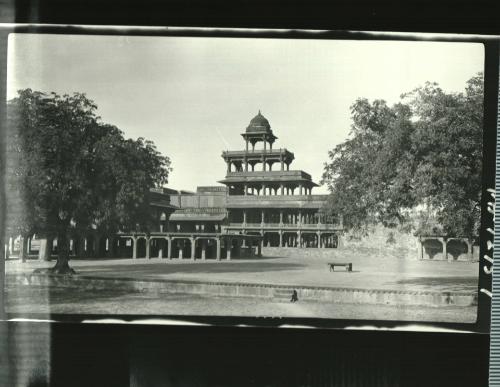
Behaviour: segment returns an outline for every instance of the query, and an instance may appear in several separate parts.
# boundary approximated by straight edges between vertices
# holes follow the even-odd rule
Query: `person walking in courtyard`
[[[290,302],[293,302],[291,303],[298,301],[298,295],[296,290],[294,288]]]

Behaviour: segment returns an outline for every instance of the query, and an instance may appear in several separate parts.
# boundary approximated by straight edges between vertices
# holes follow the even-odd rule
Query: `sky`
[[[221,154],[223,150],[239,150],[245,147],[241,134],[259,110],[269,121],[277,140],[272,148],[286,148],[296,155],[290,169],[303,170],[311,174],[314,181],[319,182],[330,149],[348,138],[351,123],[350,106],[358,98],[383,99],[392,104],[398,101],[402,93],[408,92],[428,81],[437,82],[447,93],[464,91],[465,82],[484,68],[484,47],[478,43],[305,40],[249,38],[207,38],[81,35],[10,34],[8,42],[8,68],[7,99],[15,97],[17,90],[26,88],[46,92],[66,93],[83,92],[97,104],[101,121],[118,126],[128,138],[144,137],[153,141],[161,153],[171,158],[173,168],[168,186],[175,189],[195,190],[196,186],[215,185],[226,174],[226,166]],[[326,187],[317,187],[312,193],[326,193]]]

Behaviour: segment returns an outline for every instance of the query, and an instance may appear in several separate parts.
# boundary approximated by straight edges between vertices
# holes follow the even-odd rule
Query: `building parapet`
[[[252,149],[247,150],[225,151],[222,152],[222,158],[233,157],[257,156],[265,155],[266,156],[278,156],[283,155],[294,156],[294,154],[285,148],[281,148],[277,149],[258,149],[250,150]]]
[[[263,195],[258,196],[254,195],[229,195],[227,198],[227,208],[305,208],[318,209],[322,208],[327,200],[329,195]]]
[[[274,179],[278,177],[295,178],[301,178],[311,180],[311,175],[301,170],[293,170],[291,171],[254,171],[240,172],[236,172],[230,171],[232,172],[227,173],[226,177],[229,178],[237,177],[254,178],[272,178]]]
[[[248,230],[252,229],[273,230],[280,229],[284,231],[302,231],[306,230],[323,231],[343,231],[342,225],[336,224],[314,223],[309,224],[305,223],[298,224],[276,223],[231,223],[225,228],[230,229],[232,228],[237,229],[243,229]]]
[[[228,190],[227,186],[198,186],[197,188],[197,192],[198,194],[209,193],[216,193],[214,192],[221,193],[226,193]]]
[[[221,207],[189,207],[185,208],[182,208],[177,210],[175,213],[194,214],[200,214],[204,213],[209,214],[224,214],[227,212],[225,208]]]

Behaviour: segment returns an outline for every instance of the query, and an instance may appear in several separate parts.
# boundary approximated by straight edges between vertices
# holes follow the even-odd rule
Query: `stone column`
[[[246,197],[248,190],[248,185],[246,184],[244,184],[244,194]]]
[[[419,236],[417,239],[417,258],[418,260],[422,260],[423,258],[423,247],[422,242]]]
[[[299,184],[299,195],[302,195],[303,193],[303,188],[302,184]]]
[[[443,258],[444,260],[448,260],[447,247],[447,242],[446,238],[439,238],[440,242],[441,241],[443,248]]]
[[[231,171],[231,163],[229,160],[227,163],[227,173],[228,175]]]
[[[106,253],[107,258],[113,258],[114,254],[113,253],[113,249],[114,239],[113,237],[109,237],[107,238],[108,242],[108,249]]]
[[[157,239],[158,247],[158,258],[161,259],[163,258],[163,249],[164,239]]]
[[[219,236],[216,240],[216,259],[219,260],[220,260],[221,256],[221,241]]]
[[[267,144],[266,137],[264,134],[263,137],[262,136],[264,146],[264,150],[265,152],[267,148]]]
[[[226,249],[227,253],[226,254],[226,258],[227,260],[231,260],[231,255],[232,241],[230,237],[228,240],[228,241]]]
[[[281,229],[279,232],[279,247],[282,247],[283,243],[283,232]]]
[[[282,184],[280,184],[280,193],[282,197],[284,194],[284,185]]]
[[[281,226],[283,223],[283,210],[280,210],[280,220],[279,222]]]
[[[179,251],[178,258],[182,260],[183,258],[183,243],[184,245],[183,241],[179,240],[177,240],[178,249]]]
[[[146,248],[146,259],[150,259],[150,238],[148,237],[145,238]]]
[[[284,171],[284,162],[283,157],[284,156],[280,155],[280,161],[281,167],[281,171]]]
[[[265,215],[264,210],[261,210],[261,225],[264,225],[265,223]]]
[[[344,247],[344,243],[343,236],[341,234],[337,234],[337,248],[342,248]]]
[[[248,161],[246,157],[244,158],[245,172],[249,171],[248,170]]]
[[[317,248],[321,248],[322,247],[321,244],[321,233],[319,231],[316,233],[317,239]]]
[[[262,163],[262,171],[266,171],[266,160],[264,156],[263,155],[261,159]]]
[[[247,214],[246,210],[243,210],[243,224],[246,224],[247,222]]]
[[[138,238],[134,237],[131,238],[132,242],[132,257],[133,259],[137,259],[137,246]],[[95,238],[94,239],[95,241]]]
[[[41,261],[49,261],[50,259],[51,254],[52,250],[52,239],[50,238],[44,238],[40,240],[39,257],[37,258]]]
[[[298,231],[297,234],[297,247],[300,247],[298,248],[302,247],[302,242],[301,238],[302,236],[300,231]]]
[[[258,241],[257,251],[257,255],[258,257],[262,257],[262,251],[263,239],[262,239]]]
[[[468,238],[466,241],[468,249],[469,261],[471,261],[472,262],[474,258],[473,253],[473,240],[472,238]]]
[[[246,149],[245,147],[247,153],[248,151],[248,138],[245,139],[246,145]]]
[[[190,238],[191,246],[191,259],[194,260],[195,260],[195,251],[196,239],[192,238]]]
[[[167,258],[170,259],[172,258],[172,246],[173,240],[169,237],[166,239],[168,244],[167,247]]]
[[[206,259],[206,242],[205,240],[201,240],[201,259],[204,260]]]
[[[32,236],[30,236],[27,238],[27,242],[26,255],[29,256],[31,254],[32,246],[31,247],[32,241]],[[71,238],[70,241],[71,243]],[[70,250],[71,252],[71,249]]]
[[[87,240],[86,236],[81,237],[81,235],[78,239],[77,251],[77,255],[80,257],[85,257],[86,255],[86,248]],[[118,237],[118,241],[120,240]]]
[[[8,246],[9,256],[13,254],[14,248],[14,238],[10,237],[8,239]]]
[[[263,183],[262,186],[262,195],[265,196],[266,194],[266,184]]]

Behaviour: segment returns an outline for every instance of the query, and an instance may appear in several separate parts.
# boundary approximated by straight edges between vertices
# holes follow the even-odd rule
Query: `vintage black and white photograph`
[[[9,35],[7,86],[7,212],[5,233],[6,309],[11,316],[58,314],[269,317],[474,323],[477,319],[483,142],[484,45],[470,42],[155,36],[83,35],[14,33]]]

